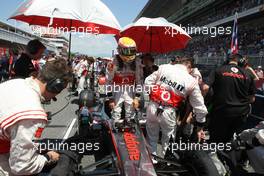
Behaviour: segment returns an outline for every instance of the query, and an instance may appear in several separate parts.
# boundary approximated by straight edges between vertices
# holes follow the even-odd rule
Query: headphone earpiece
[[[246,62],[245,58],[240,58],[238,62],[238,66],[243,67],[245,66]]]
[[[65,87],[65,82],[60,78],[56,78],[54,79],[50,80],[52,81],[47,82],[46,89],[48,92],[57,94],[61,92]]]

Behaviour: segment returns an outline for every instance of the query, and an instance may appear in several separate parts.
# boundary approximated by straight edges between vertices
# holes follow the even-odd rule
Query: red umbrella
[[[31,25],[38,25],[48,27],[52,27],[61,30],[66,31],[85,32],[97,34],[118,34],[119,32],[120,26],[118,22],[115,17],[105,4],[98,0],[27,0],[22,4],[10,18],[25,22]],[[71,41],[71,34],[70,36],[70,43]]]
[[[137,47],[138,51],[144,53],[164,53],[185,48],[188,42],[191,38],[183,29],[173,23],[169,23],[166,19],[162,18],[148,18],[142,17],[136,22],[127,26],[121,31],[120,35],[116,35],[116,40],[120,37],[125,37],[123,36],[129,37],[135,40]]]

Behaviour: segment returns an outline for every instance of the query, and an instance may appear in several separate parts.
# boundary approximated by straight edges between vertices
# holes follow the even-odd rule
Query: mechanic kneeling
[[[145,86],[149,86],[150,90],[150,103],[147,110],[147,120],[146,124],[147,134],[148,140],[151,147],[151,152],[156,155],[160,128],[162,132],[162,155],[164,156],[169,143],[170,136],[174,136],[175,127],[176,123],[176,111],[179,106],[186,97],[189,96],[189,100],[194,110],[198,127],[197,129],[198,138],[200,138],[204,135],[202,127],[205,122],[205,118],[207,111],[198,83],[189,73],[191,69],[191,60],[188,58],[182,58],[179,64],[172,65],[172,64],[161,65],[158,70],[146,78],[145,82]]]
[[[32,175],[41,172],[44,166],[59,159],[59,154],[53,151],[50,151],[44,155],[39,154],[36,148],[36,144],[32,141],[39,139],[44,128],[47,122],[47,116],[41,104],[41,101],[46,100],[50,100],[62,91],[67,85],[71,78],[71,74],[66,62],[63,58],[58,60],[52,61],[46,64],[36,78],[31,77],[24,79],[14,79],[0,84],[0,96],[2,101],[0,101],[0,175]]]

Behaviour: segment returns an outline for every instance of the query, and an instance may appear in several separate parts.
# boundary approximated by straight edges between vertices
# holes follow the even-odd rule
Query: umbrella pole
[[[71,33],[70,31],[69,40],[69,47],[68,60],[70,60],[71,52]]]
[[[151,53],[152,45],[152,27],[150,27],[150,52],[148,53]]]
[[[72,20],[70,22],[70,26],[69,31],[70,29],[69,42],[69,48],[68,59],[70,62],[71,57],[70,59],[71,53],[71,39],[72,35],[71,37],[72,34],[71,34]]]

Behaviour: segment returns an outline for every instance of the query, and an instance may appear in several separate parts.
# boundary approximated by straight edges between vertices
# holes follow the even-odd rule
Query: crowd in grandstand
[[[219,34],[215,36],[217,37],[213,37],[209,35],[195,35],[190,43],[185,50],[184,54],[194,57],[224,57],[227,55],[230,48],[231,39],[230,34]],[[240,25],[238,29],[239,47],[240,53],[244,55],[248,55],[261,58],[264,57],[264,26],[261,24],[248,25],[244,26],[239,23]],[[196,19],[192,19],[188,25],[192,27],[203,26],[224,18],[231,16],[235,14],[235,12],[241,12],[260,5],[264,3],[264,0],[238,0],[236,1],[227,2],[223,6],[215,7],[214,11],[212,11],[206,15],[200,16]]]
[[[225,7],[218,6],[220,7],[215,7],[215,11],[214,12],[204,16],[201,18],[200,18],[199,22],[193,22],[192,25],[197,26],[202,26],[213,22],[227,17],[231,16],[235,14],[235,12],[239,12],[238,13],[249,9],[260,5],[264,3],[264,1],[262,0],[239,0],[235,1],[231,1],[228,5],[223,6]]]
[[[185,54],[190,55],[194,57],[212,57],[223,56],[225,57],[230,47],[231,40],[230,35],[217,35],[216,37],[212,37],[204,35],[200,35],[202,36],[197,36],[193,38],[193,41],[189,44],[185,50]],[[264,57],[264,28],[263,26],[255,28],[256,27],[243,27],[239,28],[238,34],[239,38],[239,49],[242,55],[251,55],[259,57]]]

